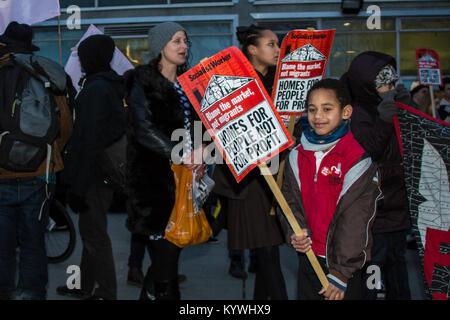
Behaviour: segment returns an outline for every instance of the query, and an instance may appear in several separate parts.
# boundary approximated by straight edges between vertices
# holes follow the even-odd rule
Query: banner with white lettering
[[[317,82],[321,80],[325,74],[328,59],[334,37],[335,29],[330,30],[311,31],[303,30],[294,30],[288,33],[284,39],[280,51],[280,57],[278,62],[272,95],[273,102],[276,109],[280,114],[286,114],[293,115],[303,113],[306,109],[305,103],[308,90]]]
[[[205,60],[179,77],[178,80],[222,154],[222,155],[237,181],[241,181],[250,171],[258,165],[268,160],[292,144],[292,140],[274,107],[261,81],[250,63],[238,48],[230,47]]]

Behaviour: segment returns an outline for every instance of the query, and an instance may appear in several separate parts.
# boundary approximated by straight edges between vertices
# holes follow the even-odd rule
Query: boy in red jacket
[[[376,202],[380,196],[375,166],[364,150],[357,142],[350,131],[350,119],[352,112],[349,94],[344,84],[334,79],[325,79],[318,82],[310,89],[307,99],[307,116],[301,117],[302,134],[299,145],[289,154],[282,191],[288,203],[304,232],[304,236],[294,235],[283,215],[279,215],[286,239],[299,253],[298,299],[323,299],[336,300],[361,298],[360,278],[363,265],[370,257],[371,238],[370,227],[375,216]],[[326,290],[322,287],[305,254],[310,248],[314,251],[330,283]]]

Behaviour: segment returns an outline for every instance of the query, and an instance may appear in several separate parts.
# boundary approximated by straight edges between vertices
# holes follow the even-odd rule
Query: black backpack
[[[57,63],[43,57],[26,54],[17,54],[10,57],[9,61],[0,67],[0,167],[14,172],[32,172],[37,170],[46,157],[50,159],[52,145],[59,133],[59,111],[54,98],[52,92],[60,94],[66,90],[66,75],[63,68]]]

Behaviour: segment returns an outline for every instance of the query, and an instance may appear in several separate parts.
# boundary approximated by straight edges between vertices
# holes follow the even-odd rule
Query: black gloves
[[[393,89],[385,92],[379,92],[379,96],[383,99],[377,107],[378,112],[381,119],[382,120],[389,123],[393,123],[393,116],[397,115],[399,111],[399,107],[394,103],[394,97],[395,97],[397,93],[397,89]]]
[[[384,101],[394,101],[394,98],[397,92],[396,93],[396,89],[393,89],[388,91],[382,92],[378,92],[378,94],[382,99]]]
[[[395,95],[394,100],[401,103],[408,105],[410,105],[411,101],[411,97],[408,90],[407,90],[403,84],[400,84],[396,87],[395,92],[396,92]]]
[[[68,204],[72,210],[76,213],[81,213],[86,212],[89,208],[89,207],[86,203],[84,197],[77,194],[69,191],[67,194],[66,199]]]

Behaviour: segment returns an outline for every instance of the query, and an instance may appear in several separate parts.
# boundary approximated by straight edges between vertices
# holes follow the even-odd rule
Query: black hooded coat
[[[390,63],[395,69],[395,59],[388,55],[377,52],[364,52],[357,56],[352,62],[347,73],[340,79],[347,83],[352,99],[353,113],[351,119],[351,130],[355,138],[368,153],[379,168],[382,194],[384,198],[378,201],[377,212],[372,231],[378,233],[400,231],[410,227],[410,218],[403,171],[403,165],[398,142],[393,124],[382,121],[376,108],[381,101],[376,89],[374,80],[381,69]]]
[[[105,148],[112,144],[125,134],[125,112],[123,103],[124,93],[123,78],[114,71],[110,69],[109,65],[114,51],[114,44],[109,41],[105,45],[105,38],[90,37],[88,42],[80,44],[79,51],[80,59],[87,74],[81,89],[75,99],[75,117],[73,134],[67,149],[68,154],[65,165],[65,180],[71,187],[71,192],[83,197],[90,186],[98,186],[105,185],[105,176],[102,169],[101,157]]]

